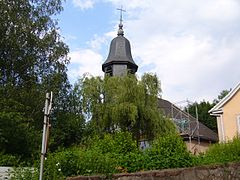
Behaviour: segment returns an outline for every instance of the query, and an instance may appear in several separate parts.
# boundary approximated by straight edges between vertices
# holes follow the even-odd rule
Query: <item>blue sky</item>
[[[119,13],[116,9],[122,6],[127,12],[123,14],[123,21],[125,37],[130,40],[133,58],[139,67],[137,75],[140,76],[145,72],[149,72],[156,73],[161,81],[162,91],[162,97],[171,101],[176,102],[188,99],[191,101],[198,101],[205,100],[212,101],[222,90],[232,88],[240,82],[240,1],[238,0],[130,0],[67,0],[64,4],[64,10],[59,17],[58,15],[60,32],[63,37],[65,42],[69,45],[71,61],[68,74],[72,84],[76,81],[78,77],[86,73],[103,76],[101,69],[101,65],[107,57],[110,43],[112,39],[116,36],[119,20]]]

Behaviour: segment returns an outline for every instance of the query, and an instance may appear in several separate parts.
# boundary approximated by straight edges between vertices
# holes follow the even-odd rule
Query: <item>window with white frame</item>
[[[240,115],[238,115],[237,118],[237,125],[238,135],[240,135]]]

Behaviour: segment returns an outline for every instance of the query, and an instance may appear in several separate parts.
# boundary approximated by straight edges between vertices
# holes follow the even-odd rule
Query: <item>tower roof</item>
[[[120,20],[120,22],[118,32],[117,34],[118,36],[114,38],[111,42],[110,47],[109,54],[106,60],[102,65],[102,68],[103,72],[106,66],[113,64],[125,64],[127,65],[136,71],[137,71],[138,67],[135,63],[132,57],[130,43],[128,39],[124,37],[124,34],[122,20]]]

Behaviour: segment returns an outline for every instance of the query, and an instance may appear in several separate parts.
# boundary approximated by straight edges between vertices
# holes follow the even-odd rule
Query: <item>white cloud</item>
[[[106,33],[100,36],[96,34],[95,34],[91,40],[87,42],[87,45],[89,45],[90,49],[94,49],[94,51],[99,51],[103,46],[104,45],[110,46],[108,45],[110,44],[108,44],[111,39],[115,36],[116,32],[111,31],[111,32]]]
[[[130,9],[128,10],[132,9],[141,8],[145,8],[149,6],[150,6],[152,1],[150,0],[130,0],[132,1],[126,0],[103,0],[106,2],[110,2],[116,6],[119,7],[123,6],[123,9]]]
[[[103,76],[103,73],[101,69],[103,63],[107,55],[107,54],[104,55],[104,59],[101,54],[101,50],[103,46],[105,47],[109,47],[109,43],[116,33],[116,31],[112,31],[106,33],[101,36],[97,35],[98,34],[93,35],[93,37],[90,41],[86,42],[87,48],[78,49],[71,52],[70,53],[69,55],[71,59],[68,73],[69,71],[70,82],[75,82],[79,76],[81,76],[86,73],[88,73],[95,76]]]
[[[102,36],[99,36],[95,34],[92,40],[86,43],[93,49],[99,50],[102,46],[102,44],[106,43],[106,37]]]
[[[143,1],[137,0],[133,2],[126,1],[128,12],[126,13],[131,15],[124,21],[124,25],[127,36],[131,43],[132,47],[132,53],[138,61],[136,62],[139,66],[139,74],[143,73],[145,69],[157,73],[162,81],[163,97],[172,100],[173,102],[185,99],[196,100],[213,100],[221,90],[231,88],[239,81],[240,73],[237,69],[240,65],[239,57],[240,57],[239,47],[240,33],[239,34],[240,6],[239,0],[205,0],[201,1],[183,0],[163,0],[159,1],[153,0]],[[117,6],[120,0],[110,0],[113,4]]]
[[[78,7],[82,10],[93,8],[95,1],[93,0],[74,0],[72,1],[74,5],[74,6]]]
[[[214,1],[206,1],[200,10],[201,11],[197,11],[197,15],[198,13],[200,17],[207,20],[216,21],[229,21],[234,20],[237,18],[239,18],[239,2],[238,2],[234,0],[216,0]]]
[[[74,82],[75,82],[78,77],[81,76],[86,73],[89,73],[94,76],[103,75],[100,68],[102,63],[103,57],[99,54],[90,49],[81,49],[74,51],[70,52],[69,57],[70,55],[71,60],[70,61],[71,63],[69,67],[69,76],[71,81]]]
[[[217,97],[221,90],[230,88],[236,85],[240,80],[240,73],[239,69],[240,65],[240,42],[240,23],[240,0],[204,0],[200,1],[186,0],[102,0],[102,2],[112,3],[114,8],[118,8],[122,5],[127,11],[124,15],[124,30],[127,38],[130,40],[132,48],[132,54],[139,67],[138,75],[148,71],[157,73],[162,82],[163,97],[174,102],[180,101],[186,99],[190,99],[191,101],[212,100]],[[100,35],[94,35],[92,39],[88,43],[89,49],[75,51],[70,54],[73,64],[76,63],[82,65],[74,70],[76,74],[81,74],[85,72],[89,72],[94,75],[102,75],[101,68],[103,58],[99,53],[99,49],[106,45],[108,48],[112,38],[116,36],[116,25],[111,32]],[[97,2],[92,0],[86,7],[91,7]],[[80,3],[81,1],[73,0]],[[106,57],[107,53],[102,56]]]

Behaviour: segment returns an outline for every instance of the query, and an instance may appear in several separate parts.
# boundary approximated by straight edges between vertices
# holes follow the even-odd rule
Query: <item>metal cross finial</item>
[[[123,20],[122,19],[122,12],[126,12],[126,9],[125,11],[121,5],[121,8],[118,8],[116,9],[120,11],[120,23],[121,25]]]

